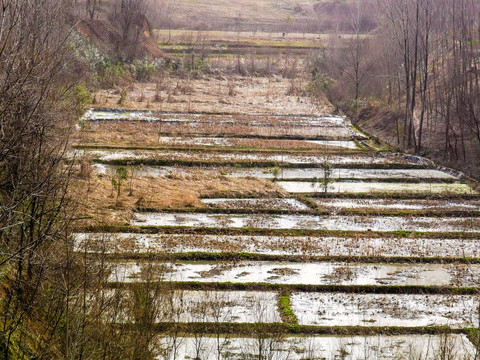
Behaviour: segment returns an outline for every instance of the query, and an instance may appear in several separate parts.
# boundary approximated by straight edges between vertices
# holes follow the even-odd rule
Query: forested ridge
[[[364,129],[373,133],[393,146],[428,156],[445,164],[462,169],[475,176],[479,176],[478,158],[480,142],[479,133],[479,92],[480,86],[479,79],[480,43],[479,4],[475,1],[407,1],[385,1],[378,1],[376,10],[379,26],[367,37],[362,36],[359,25],[359,17],[352,15],[351,20],[357,30],[355,37],[348,46],[338,51],[326,49],[319,61],[320,72],[316,74],[319,82],[323,81],[331,100],[345,109]]]

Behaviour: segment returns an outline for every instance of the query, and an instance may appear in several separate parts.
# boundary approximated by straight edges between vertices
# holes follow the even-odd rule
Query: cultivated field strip
[[[302,211],[306,211],[310,209],[308,205],[298,199],[292,198],[276,198],[254,199],[232,199],[226,198],[220,199],[201,199],[202,203],[213,209],[225,210],[229,209],[231,210],[252,209],[257,210]]]
[[[413,262],[420,262],[426,258],[431,262],[444,262],[448,259],[457,259],[457,263],[462,259],[480,259],[480,237],[469,239],[407,237],[389,235],[374,237],[370,234],[362,235],[358,234],[354,237],[344,236],[340,237],[324,236],[226,235],[194,234],[183,233],[179,231],[175,234],[121,233],[79,233],[75,235],[76,241],[76,249],[83,252],[85,248],[99,252],[102,248],[106,253],[117,257],[128,256],[147,258],[157,258],[163,254],[169,257],[176,256],[186,258],[190,253],[195,257],[202,257],[213,259],[221,255],[234,254],[238,257],[241,253],[253,256],[277,259],[292,258],[308,260],[313,257],[322,258],[342,257],[344,261],[356,261],[360,257],[388,260],[398,258],[409,259]]]
[[[293,212],[300,214],[345,215],[359,215],[363,214],[371,216],[377,215],[382,216],[393,215],[402,216],[439,216],[475,217],[480,215],[480,201],[475,199],[453,200],[447,198],[441,199],[415,199],[417,200],[397,198],[384,199],[378,198],[317,198],[296,196],[292,198],[205,198],[200,200],[206,207],[197,211],[222,213],[227,211],[231,213],[250,213],[254,212],[275,214]]]
[[[292,180],[302,180],[303,182],[320,184],[318,180],[322,181],[325,177],[325,173],[322,167],[308,168],[249,168],[223,167],[222,168],[205,166],[201,167],[163,166],[147,166],[143,165],[133,166],[126,165],[137,176],[162,176],[166,175],[187,176],[198,171],[215,174],[221,173],[221,175],[232,177],[250,177],[279,180],[283,181]],[[430,169],[368,169],[348,168],[344,167],[342,168],[331,168],[329,181],[374,181],[403,182],[407,181],[426,182],[438,182],[447,183],[460,181],[456,176],[442,171]],[[106,175],[112,175],[115,171],[115,166],[106,164],[97,163],[93,165],[97,174]]]
[[[248,228],[277,230],[288,229],[302,229],[336,231],[346,230],[351,231],[372,231],[385,232],[394,230],[401,231],[480,233],[480,222],[478,218],[472,217],[450,217],[446,218],[418,216],[410,218],[395,216],[343,216],[339,215],[325,216],[289,214],[270,215],[266,214],[212,214],[198,213],[136,212],[131,222],[132,226],[182,227],[197,228],[217,228],[236,229]]]
[[[149,280],[158,281],[221,283],[232,282],[245,284],[252,283],[265,283],[291,285],[370,285],[374,286],[385,285],[411,286],[476,287],[480,286],[480,264],[391,264],[316,262],[243,261],[223,261],[167,262],[135,261],[112,261],[111,276],[111,282],[133,282],[142,281],[142,276],[148,272],[153,274]]]
[[[313,140],[261,139],[255,140],[238,137],[183,137],[161,136],[158,139],[158,146],[166,145],[172,147],[180,145],[184,147],[187,146],[207,146],[228,147],[238,149],[252,150],[256,148],[265,149],[278,149],[276,150],[289,149],[293,150],[298,149],[323,150],[322,151],[334,150],[345,151],[345,149],[352,150],[363,150],[356,141],[348,140]]]
[[[387,193],[418,193],[423,194],[427,193],[432,194],[448,194],[452,195],[459,194],[476,194],[478,193],[466,184],[456,183],[414,183],[366,182],[330,182],[326,185],[320,182],[316,182],[280,181],[276,183],[289,193],[298,194],[308,194],[321,192],[334,193],[358,193],[362,194],[369,193],[373,194],[378,193],[382,194]]]
[[[249,114],[239,115],[217,114],[199,114],[185,113],[181,114],[168,112],[150,111],[115,110],[107,109],[99,110],[91,109],[84,114],[83,121],[139,121],[146,122],[157,121],[163,123],[167,123],[171,122],[178,123],[213,124],[217,125],[222,124],[260,126],[272,126],[281,125],[310,127],[350,127],[349,123],[343,116],[323,116],[301,115],[273,115]]]
[[[424,165],[410,161],[401,155],[392,154],[378,155],[374,153],[341,155],[337,154],[305,153],[301,153],[257,152],[228,152],[185,149],[186,150],[133,150],[111,149],[98,150],[94,149],[75,150],[70,154],[70,158],[77,158],[83,155],[100,163],[116,165],[140,164],[149,165],[162,165],[162,163],[175,165],[185,163],[198,164],[206,164],[219,166],[233,164],[255,167],[269,167],[269,164],[277,164],[287,167],[320,167],[327,162],[332,166],[350,167],[355,166],[386,168],[424,168]]]
[[[464,200],[460,201],[455,199],[451,200],[447,199],[442,200],[434,199],[424,200],[426,199],[417,199],[415,200],[409,199],[336,199],[314,199],[315,203],[321,208],[338,210],[343,209],[377,209],[412,210],[435,210],[439,211],[444,210],[473,211],[480,210],[480,200]]]
[[[338,145],[352,142],[365,144],[366,137],[354,130],[337,127],[329,127],[328,133],[316,131],[308,132],[303,128],[297,127],[295,133],[287,126],[277,126],[265,127],[206,124],[199,126],[193,126],[188,123],[176,124],[163,124],[159,122],[128,122],[83,122],[75,141],[78,147],[87,146],[114,146],[121,147],[142,146],[159,147],[166,139],[196,139],[201,138],[215,140],[215,146],[225,146],[229,143],[233,148],[240,147],[249,148],[262,147],[267,149],[298,148],[304,147],[321,149],[325,149],[324,144],[334,144]],[[335,133],[334,129],[342,129],[340,133]],[[320,141],[320,146],[314,142]],[[174,147],[174,144],[168,145]]]
[[[373,151],[365,146],[367,140],[344,117],[198,114],[184,114],[132,111],[91,110],[83,118],[87,125],[77,140],[78,145],[71,155],[72,159],[87,158],[93,163],[94,176],[114,179],[120,166],[134,179],[146,179],[153,183],[159,179],[188,179],[202,173],[202,177],[227,181],[233,178],[264,179],[278,189],[275,197],[241,196],[227,190],[220,196],[199,196],[198,204],[189,208],[178,206],[159,208],[136,205],[130,212],[130,219],[121,226],[104,224],[79,230],[75,237],[76,250],[92,256],[102,253],[108,266],[110,292],[123,291],[126,298],[147,287],[161,286],[155,296],[161,309],[155,319],[159,346],[167,351],[166,358],[215,358],[243,359],[242,354],[254,353],[260,338],[270,343],[277,357],[293,359],[324,358],[347,350],[351,356],[361,352],[365,358],[388,358],[405,351],[432,360],[448,338],[451,350],[467,359],[475,358],[473,329],[479,324],[480,270],[480,202],[478,192],[459,173],[438,167],[428,160],[414,156]],[[171,330],[181,323],[182,336],[171,338]],[[125,327],[132,320],[125,314]]]
[[[191,135],[242,135],[275,137],[282,136],[315,138],[321,136],[325,139],[347,139],[353,136],[361,139],[365,138],[362,134],[353,129],[344,117],[332,116],[319,117],[306,115],[302,116],[249,115],[238,116],[215,114],[179,114],[136,111],[100,111],[90,110],[83,118],[83,122],[93,125],[97,123],[119,123],[126,122],[149,123],[157,126],[157,134],[168,135],[172,134]]]
[[[207,164],[219,166],[232,164],[243,165],[251,167],[273,164],[291,167],[299,166],[306,167],[320,167],[327,162],[331,166],[370,168],[424,168],[425,164],[419,163],[401,155],[395,154],[386,154],[378,155],[374,153],[364,154],[341,155],[337,154],[330,155],[314,154],[282,154],[267,152],[255,152],[251,153],[239,152],[223,152],[180,150],[163,151],[153,150],[92,150],[87,149],[74,151],[70,154],[71,158],[87,157],[101,163],[116,165],[141,164],[148,165],[176,164],[180,165],[187,162],[193,164]]]
[[[321,336],[287,337],[268,340],[265,345],[274,350],[269,354],[274,359],[289,359],[293,360],[320,359],[334,360],[347,353],[350,359],[394,359],[399,354],[403,354],[410,359],[437,359],[448,344],[449,354],[459,359],[474,359],[476,350],[464,335],[448,335],[384,336],[380,335],[374,336],[366,336]],[[218,337],[214,336],[208,337],[193,336],[176,339],[169,337],[162,337],[158,340],[161,348],[165,349],[164,358],[190,359],[199,358],[207,360],[218,360],[218,352],[225,358],[233,360],[240,360],[258,357],[258,339],[243,337],[222,336]]]
[[[247,146],[248,143],[244,141],[242,142],[242,138],[222,137],[174,137],[162,136],[158,138],[159,146],[165,145],[172,146],[178,145],[185,146],[221,146],[236,147]],[[302,141],[298,140],[291,140],[293,144],[300,148],[308,148],[325,150],[336,149],[342,149],[357,150],[361,149],[355,141],[317,140],[306,140]],[[275,147],[275,142],[271,140],[258,141],[265,149]]]
[[[292,308],[297,317],[300,324],[305,325],[330,326],[401,326],[405,327],[414,326],[447,326],[455,329],[475,327],[478,323],[478,300],[476,296],[446,295],[381,294],[307,293],[298,292],[291,295]]]

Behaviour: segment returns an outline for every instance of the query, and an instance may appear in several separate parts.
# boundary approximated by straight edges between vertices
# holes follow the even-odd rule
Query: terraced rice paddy
[[[354,234],[338,237],[319,235],[308,236],[250,235],[242,235],[184,234],[180,232],[175,234],[108,233],[77,234],[77,249],[81,251],[85,247],[96,249],[104,248],[107,253],[116,255],[127,254],[143,254],[148,256],[156,254],[182,254],[196,252],[211,254],[226,253],[243,253],[257,255],[285,256],[315,257],[343,257],[347,258],[374,257],[387,260],[398,257],[411,259],[414,263],[419,258],[439,259],[436,261],[445,261],[452,258],[459,260],[463,258],[472,259],[480,258],[479,238],[468,239],[460,239],[444,238],[436,234],[431,234],[439,238],[424,238],[416,236],[408,237],[387,235],[372,238],[361,234]]]
[[[476,201],[462,200],[464,201],[446,200],[425,200],[417,199],[413,200],[397,199],[315,199],[315,201],[321,208],[338,209],[356,209],[360,208],[375,209],[400,209],[419,210],[426,209],[439,210],[443,209],[468,211],[471,210],[480,210],[480,202]]]
[[[206,167],[156,166],[151,166],[139,165],[132,169],[137,175],[152,176],[172,174],[183,175],[187,175],[194,171],[216,172],[220,171],[222,175],[233,177],[250,177],[283,180],[288,180],[301,179],[310,184],[315,179],[323,179],[325,175],[324,171],[321,167],[313,168],[277,168],[272,167],[260,168],[241,168],[223,167],[219,170]],[[330,172],[331,179],[340,180],[358,181],[367,180],[395,180],[399,182],[408,180],[427,181],[433,182],[438,181],[442,181],[446,182],[459,180],[455,176],[438,170],[418,169],[371,169],[339,168],[332,168]],[[95,164],[96,171],[100,174],[112,174],[115,170],[115,165],[101,164]]]
[[[418,193],[423,194],[427,193],[434,194],[470,194],[475,193],[468,185],[464,184],[420,183],[391,183],[371,182],[367,183],[359,182],[332,182],[327,184],[325,189],[325,185],[321,183],[315,182],[310,183],[306,182],[293,182],[295,181],[285,182],[281,181],[277,184],[290,193],[314,193],[318,192],[339,193]]]
[[[170,262],[120,261],[112,264],[112,271],[111,280],[117,282],[129,282],[142,281],[142,274],[152,272],[155,280],[170,281],[187,281],[222,283],[233,281],[237,283],[265,283],[291,285],[332,285],[395,285],[450,286],[469,287],[480,286],[480,265],[450,264],[379,264],[363,263],[303,262],[297,263],[269,261],[252,262],[246,261],[239,263],[226,261],[220,262],[205,261],[191,262]]]
[[[475,326],[478,322],[477,308],[478,308],[476,296],[426,295],[410,294],[406,295],[392,294],[352,294],[334,293],[330,294],[314,293],[299,293],[292,294],[291,298],[293,311],[297,314],[299,323],[305,325],[330,326],[401,326],[405,327],[414,326],[447,326],[455,329]]]
[[[307,205],[298,200],[290,198],[285,199],[281,198],[253,199],[230,199],[202,199],[202,202],[212,208],[223,209],[252,209],[260,210],[262,209],[267,210],[271,209],[278,210],[289,210],[293,211],[297,210],[308,210],[309,208]]]
[[[160,136],[180,135],[185,136],[193,135],[210,136],[228,135],[258,137],[305,137],[315,140],[319,138],[331,140],[347,140],[353,136],[360,138],[365,137],[349,127],[344,117],[332,116],[315,117],[311,116],[261,115],[253,115],[234,116],[230,115],[178,114],[155,112],[129,111],[99,111],[91,110],[84,115],[84,120],[90,122],[92,127],[113,123],[135,123],[154,125]]]
[[[419,166],[416,162],[412,162],[400,155],[392,154],[377,155],[373,153],[364,154],[342,155],[335,154],[331,155],[313,154],[308,153],[304,154],[273,154],[269,152],[258,153],[205,151],[177,150],[166,151],[150,150],[127,150],[117,149],[95,150],[86,149],[72,153],[71,156],[76,157],[85,156],[103,163],[124,164],[131,162],[143,163],[147,164],[164,163],[176,161],[179,165],[184,162],[204,164],[208,162],[212,165],[220,165],[239,164],[246,163],[254,165],[257,164],[285,164],[289,166],[300,165],[316,165],[320,166],[327,163],[333,166],[337,166],[341,165],[373,167],[377,166],[384,167],[394,166],[415,167]]]
[[[170,309],[162,316],[162,321],[193,322],[211,322],[240,323],[253,323],[257,322],[270,323],[281,321],[279,313],[275,306],[276,302],[276,293],[272,292],[263,292],[239,291],[235,292],[221,291],[201,291],[177,290],[166,300],[172,304]]]
[[[223,214],[179,213],[163,213],[135,213],[135,217],[130,224],[134,226],[182,227],[205,228],[253,228],[277,230],[284,229],[303,229],[337,231],[377,231],[386,232],[391,230],[429,232],[460,232],[464,233],[471,232],[480,232],[480,223],[477,218],[471,217],[458,218],[418,217],[409,218],[405,217],[355,216],[337,216],[294,215],[244,214],[233,215]]]
[[[208,189],[209,179],[225,182],[235,179],[263,179],[278,190],[273,196],[239,196],[236,191],[223,190],[221,196],[202,197],[202,192],[192,192],[199,199],[194,205],[153,208],[137,203],[123,225],[95,224],[79,229],[75,237],[76,250],[94,256],[102,253],[107,264],[110,287],[137,294],[136,290],[159,285],[156,346],[164,359],[361,359],[437,359],[447,353],[450,359],[477,359],[475,331],[479,323],[480,279],[480,196],[473,181],[466,182],[460,173],[438,167],[429,160],[409,155],[377,152],[367,145],[366,139],[344,117],[292,115],[219,115],[100,110],[87,113],[84,119],[90,127],[72,153],[72,158],[86,158],[93,162],[93,176],[110,179],[117,175],[119,166],[124,166],[131,182],[199,178]],[[136,130],[146,145],[135,143],[135,135],[124,131]],[[100,139],[105,135],[105,139],[117,139],[111,147]],[[182,334],[172,331],[179,323]]]
[[[174,338],[160,338],[158,346],[164,350],[161,359],[193,359],[197,356],[206,360],[216,360],[218,355],[217,349],[220,348],[221,358],[236,360],[258,358],[258,353],[262,354],[262,344],[272,349],[263,351],[265,357],[281,360],[324,359],[332,360],[341,358],[347,354],[349,359],[375,359],[384,360],[397,358],[398,354],[403,354],[404,358],[419,359],[434,359],[440,357],[447,344],[450,356],[460,359],[474,358],[475,350],[466,337],[461,335],[435,336],[430,335],[412,336],[378,336],[350,336],[284,337],[267,341],[263,344],[255,339],[247,338],[223,337],[189,337],[177,339],[179,345],[177,349],[174,345]]]

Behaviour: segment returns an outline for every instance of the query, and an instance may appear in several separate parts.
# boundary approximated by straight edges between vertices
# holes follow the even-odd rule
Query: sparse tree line
[[[66,149],[68,137],[75,115],[70,108],[72,91],[71,55],[67,40],[69,29],[64,26],[67,2],[44,0],[3,0],[0,9],[0,220],[0,357],[7,360],[15,353],[19,353],[36,339],[41,339],[37,345],[40,353],[45,351],[53,341],[66,309],[66,296],[63,277],[69,265],[65,260],[66,231],[70,218],[66,211],[69,201],[66,190],[70,176],[70,169],[64,166],[63,159]],[[38,321],[44,326],[34,329],[29,326]]]
[[[122,358],[119,352],[115,357],[98,354],[99,349],[105,349],[95,339],[103,341],[98,332],[115,339],[116,330],[99,326],[101,314],[112,307],[112,300],[103,296],[108,274],[103,255],[94,257],[74,251],[74,241],[70,234],[74,221],[75,197],[69,189],[78,170],[65,162],[68,149],[68,141],[85,97],[82,87],[77,85],[83,76],[82,65],[75,56],[70,38],[75,30],[75,22],[71,21],[71,11],[76,2],[68,0],[1,0],[0,5],[0,359],[53,359]],[[138,337],[134,339],[125,336],[123,343],[130,341],[122,350],[129,353],[142,344]],[[127,358],[147,358],[141,356]]]
[[[323,84],[332,101],[360,117],[372,116],[372,111],[361,112],[372,104],[388,112],[384,122],[393,136],[391,141],[396,146],[422,154],[426,153],[449,164],[459,164],[475,175],[480,175],[480,171],[472,158],[476,158],[480,149],[480,4],[473,0],[454,1],[450,0],[378,0],[377,11],[379,27],[372,34],[363,34],[358,26],[359,16],[354,14],[351,19],[356,35],[345,45],[338,45],[338,39],[333,39],[331,48],[320,56],[317,62],[317,82]],[[363,123],[368,125],[368,118]]]

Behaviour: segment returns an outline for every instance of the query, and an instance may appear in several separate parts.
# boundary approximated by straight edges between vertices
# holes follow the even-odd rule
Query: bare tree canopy
[[[75,112],[67,111],[67,99],[71,74],[69,67],[71,49],[67,41],[70,31],[65,22],[67,3],[62,1],[44,0],[6,0],[0,8],[0,234],[0,271],[5,297],[1,303],[0,328],[1,358],[8,359],[12,342],[16,335],[26,330],[27,319],[35,314],[43,318],[47,335],[54,333],[58,316],[42,317],[39,302],[48,300],[42,290],[46,280],[52,276],[51,245],[65,240],[65,228],[68,222],[66,190],[68,185],[69,170],[63,163],[69,133],[73,123]],[[65,303],[58,292],[50,299],[52,308],[60,311]],[[48,348],[48,342],[40,345],[45,347],[41,352]]]

